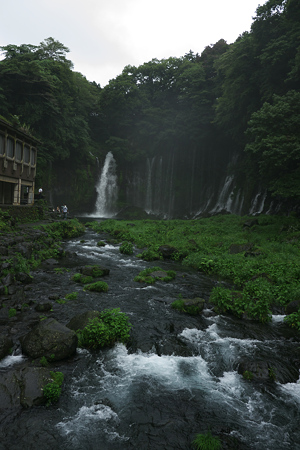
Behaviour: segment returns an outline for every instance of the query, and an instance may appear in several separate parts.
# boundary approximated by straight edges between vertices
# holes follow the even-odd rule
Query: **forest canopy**
[[[239,36],[233,44],[228,44],[222,39],[213,45],[208,45],[201,54],[190,51],[180,58],[154,59],[138,67],[127,65],[123,72],[102,89],[96,82],[90,83],[82,74],[73,71],[73,64],[67,57],[69,49],[50,36],[37,46],[26,44],[1,47],[4,57],[0,62],[0,115],[16,125],[30,132],[42,142],[38,156],[38,179],[45,187],[58,182],[59,166],[71,171],[72,187],[77,202],[88,201],[92,195],[88,180],[94,174],[97,158],[101,158],[111,149],[121,165],[133,164],[144,158],[169,151],[191,152],[214,152],[218,160],[225,152],[234,150],[238,156],[236,171],[245,179],[263,186],[271,193],[284,199],[300,199],[300,4],[298,0],[269,0],[262,6],[258,6],[250,31]]]

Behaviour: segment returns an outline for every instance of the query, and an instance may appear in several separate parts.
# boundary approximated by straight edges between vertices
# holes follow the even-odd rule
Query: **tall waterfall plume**
[[[97,186],[96,185],[97,197],[95,211],[95,216],[100,217],[113,217],[116,212],[116,203],[118,196],[118,191],[116,169],[116,162],[111,152],[108,152],[105,160],[104,164]]]

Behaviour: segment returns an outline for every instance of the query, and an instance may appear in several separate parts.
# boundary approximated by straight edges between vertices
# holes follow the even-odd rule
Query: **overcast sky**
[[[0,46],[28,44],[39,45],[45,38],[52,37],[71,50],[67,57],[74,63],[74,70],[80,72],[90,81],[95,81],[103,87],[113,78],[120,74],[127,64],[138,66],[155,58],[182,57],[191,50],[200,54],[206,46],[216,43],[221,38],[232,44],[244,31],[249,31],[258,4],[264,4],[266,0],[192,0],[46,0],[2,0],[0,36]]]

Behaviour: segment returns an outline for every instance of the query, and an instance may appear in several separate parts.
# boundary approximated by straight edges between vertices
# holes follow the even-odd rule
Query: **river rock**
[[[1,410],[14,408],[22,406],[26,408],[33,406],[38,406],[46,403],[46,400],[43,395],[43,389],[45,385],[52,381],[49,369],[38,367],[28,367],[21,370],[13,370],[4,373],[0,373],[0,408]]]
[[[205,302],[205,300],[199,297],[196,298],[192,299],[183,299],[184,303],[184,307],[186,307],[187,311],[188,312],[189,312],[189,308],[194,312],[192,313],[194,316],[196,311],[199,315],[203,311]]]
[[[52,303],[50,302],[40,302],[36,304],[35,309],[38,312],[43,312],[50,311],[52,308]]]
[[[20,272],[18,273],[16,273],[15,278],[16,276],[16,280],[21,282],[23,284],[28,284],[32,283],[33,278],[28,273]]]
[[[158,252],[161,253],[164,259],[169,259],[171,258],[173,254],[178,252],[178,249],[172,246],[168,245],[163,245],[159,247]]]
[[[20,406],[20,400],[21,390],[20,392],[21,377],[19,371],[14,370],[8,372],[0,373],[0,410],[16,408]]]
[[[238,373],[242,375],[245,379],[249,380],[260,381],[269,381],[273,380],[274,382],[274,377],[272,377],[272,369],[267,361],[263,360],[253,360],[255,361],[248,360],[244,360],[239,363],[238,369]]]
[[[46,319],[40,323],[24,337],[21,340],[22,351],[26,354],[33,358],[38,358],[43,356],[54,361],[65,359],[71,356],[75,353],[78,341],[76,333],[69,328],[61,324],[54,319]]]
[[[298,312],[298,311],[300,307],[300,300],[295,300],[290,302],[289,302],[287,306],[286,307],[286,314],[288,315],[293,313]]]
[[[38,406],[46,403],[43,393],[43,389],[45,385],[53,381],[50,375],[50,371],[48,369],[40,367],[28,367],[23,369],[21,373],[21,391],[20,400],[21,406],[27,408],[33,406]]]
[[[90,320],[94,319],[94,318],[99,316],[99,311],[88,311],[84,313],[74,316],[66,326],[72,330],[76,331],[78,330],[82,330],[86,327]]]
[[[82,267],[79,269],[80,273],[81,273],[86,276],[99,277],[109,275],[110,271],[109,269],[104,268],[97,265],[90,265]],[[101,274],[98,272],[102,272],[102,274]]]
[[[149,274],[149,276],[154,277],[152,278],[157,278],[162,279],[168,276],[167,272],[160,270],[162,271],[157,270],[159,271],[154,271]]]
[[[2,334],[0,336],[0,360],[9,354],[12,347],[13,347],[13,343],[11,339],[7,336]]]
[[[229,249],[229,253],[232,254],[236,254],[244,252],[248,252],[252,250],[254,246],[255,245],[251,243],[248,243],[244,244],[231,244]]]

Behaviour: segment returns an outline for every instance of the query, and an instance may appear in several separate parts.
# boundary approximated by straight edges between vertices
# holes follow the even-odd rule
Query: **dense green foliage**
[[[299,110],[300,76],[300,4],[298,0],[268,0],[264,5],[258,6],[250,32],[243,33],[230,45],[221,39],[213,45],[208,45],[200,55],[191,51],[180,58],[154,59],[137,67],[127,65],[122,73],[102,88],[94,82],[90,84],[82,74],[72,71],[72,62],[65,58],[69,50],[62,44],[50,37],[37,46],[28,44],[3,46],[4,59],[0,63],[0,114],[24,130],[34,134],[43,144],[39,147],[37,180],[46,188],[52,185],[65,183],[72,195],[70,201],[77,205],[93,201],[94,191],[90,181],[96,170],[96,156],[102,160],[107,151],[111,150],[118,162],[119,185],[125,182],[124,173],[146,157],[171,153],[179,157],[198,154],[207,165],[207,155],[211,155],[211,169],[217,171],[233,152],[238,155],[236,166],[230,169],[239,177],[239,183],[247,183],[247,194],[251,197],[251,187],[260,185],[276,195],[294,202],[300,197],[299,182],[300,141]],[[187,187],[182,183],[172,187],[183,192]],[[120,202],[124,201],[125,189],[120,189]]]
[[[179,299],[172,302],[171,306],[172,308],[185,313],[192,315],[198,315],[199,313],[199,306],[195,304],[196,305],[190,304],[192,305],[186,305],[184,300],[179,298]]]
[[[42,243],[41,244],[40,249],[34,248],[30,258],[29,259],[17,252],[11,257],[7,258],[7,263],[13,263],[11,268],[2,270],[5,276],[8,272],[15,274],[20,272],[27,273],[39,266],[42,261],[49,258],[59,258],[62,256],[61,241],[64,239],[80,236],[85,230],[84,226],[76,219],[56,222],[46,225],[40,225],[36,228],[42,228],[47,234],[41,238]],[[6,220],[6,217],[0,215],[0,234],[6,232],[14,233],[16,231],[9,226]]]
[[[90,284],[85,285],[84,290],[84,291],[89,290],[87,291],[104,292],[108,292],[108,286],[106,282],[101,281],[97,281],[97,282]]]
[[[216,437],[212,436],[211,432],[210,431],[204,434],[197,434],[195,438],[192,443],[193,447],[197,450],[221,450],[222,446],[220,439]]]
[[[63,382],[64,378],[64,377],[63,373],[59,372],[55,372],[51,371],[50,374],[53,381],[52,381],[44,386],[43,390],[43,394],[47,401],[47,405],[57,402],[60,396],[61,392],[61,386]]]
[[[175,278],[176,274],[176,272],[171,270],[169,270],[165,272],[159,267],[150,267],[140,272],[134,279],[134,281],[139,282],[147,283],[148,284],[152,284],[156,282],[154,281],[161,281],[168,282]],[[161,275],[155,275],[155,272],[161,272]],[[160,276],[165,274],[166,272],[166,276]]]
[[[100,312],[98,317],[89,320],[88,324],[84,329],[77,332],[79,341],[79,346],[87,348],[96,349],[102,347],[112,346],[117,342],[126,343],[129,339],[131,326],[125,313],[122,313],[118,307],[114,309],[108,309]]]
[[[300,298],[299,280],[300,276],[300,222],[295,216],[286,217],[262,215],[256,219],[231,215],[221,215],[213,217],[187,221],[182,220],[162,221],[135,221],[133,226],[125,221],[109,220],[90,224],[95,230],[115,234],[116,229],[121,240],[123,236],[137,247],[146,247],[150,250],[166,244],[176,247],[178,252],[174,254],[173,259],[181,255],[182,264],[192,267],[217,279],[229,282],[231,286],[218,285],[212,290],[211,299],[217,311],[222,313],[229,312],[241,317],[246,317],[265,322],[269,321],[272,308],[284,308],[290,302]],[[137,281],[154,282],[148,273],[161,268],[151,267],[138,276]],[[289,319],[287,323],[298,328],[298,315],[293,322]]]

